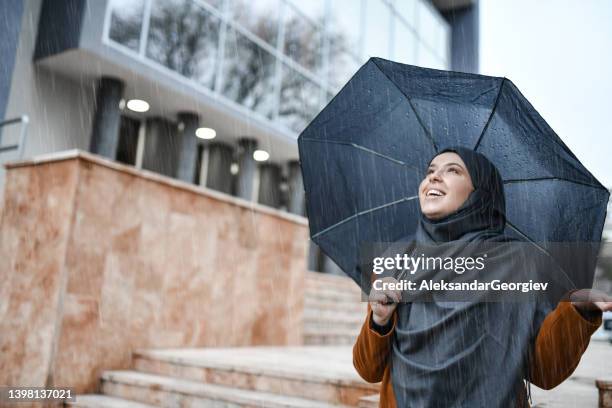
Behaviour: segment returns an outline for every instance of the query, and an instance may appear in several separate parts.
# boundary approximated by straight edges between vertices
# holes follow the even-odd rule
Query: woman
[[[612,310],[612,302],[560,302],[554,310],[543,302],[423,302],[401,303],[401,294],[396,291],[385,290],[371,293],[367,316],[353,350],[354,367],[367,382],[381,382],[380,407],[525,407],[529,405],[524,379],[546,390],[555,387],[573,372],[587,346],[591,335],[601,323],[602,310]],[[461,147],[444,149],[431,160],[427,173],[419,188],[421,217],[414,240],[428,244],[459,242],[504,242],[505,208],[502,179],[494,165],[483,155]]]

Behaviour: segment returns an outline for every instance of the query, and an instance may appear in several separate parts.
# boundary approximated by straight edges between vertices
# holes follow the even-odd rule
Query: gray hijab
[[[526,402],[523,380],[529,378],[527,358],[541,323],[551,307],[538,302],[490,302],[468,301],[458,302],[441,300],[434,297],[427,302],[399,303],[397,310],[397,323],[394,335],[391,359],[391,373],[394,392],[398,407],[513,407]],[[458,242],[457,251],[469,251],[473,242],[507,242],[515,240],[504,234],[505,222],[505,203],[502,180],[495,166],[482,154],[460,147],[454,147],[439,151],[436,155],[448,151],[456,152],[465,163],[475,189],[463,205],[455,213],[434,222],[422,216],[413,241],[428,244]],[[514,254],[510,251],[499,255],[501,273],[512,273],[512,267],[506,268]]]

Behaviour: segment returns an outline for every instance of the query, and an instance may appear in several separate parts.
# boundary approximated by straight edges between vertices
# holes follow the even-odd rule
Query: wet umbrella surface
[[[511,81],[504,78],[429,69],[397,63],[379,58],[370,58],[299,136],[298,143],[305,188],[307,212],[312,240],[358,283],[361,278],[358,269],[360,244],[377,242],[392,242],[414,233],[419,215],[418,187],[425,174],[429,158],[446,146],[461,145],[482,153],[494,163],[503,177],[506,200],[507,233],[527,239],[554,258],[577,288],[591,287],[609,193],[581,163],[525,98]]]

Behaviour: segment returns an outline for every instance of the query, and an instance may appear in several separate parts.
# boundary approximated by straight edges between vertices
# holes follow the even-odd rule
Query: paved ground
[[[532,393],[533,407],[578,408],[597,407],[598,403],[598,391],[594,383],[596,379],[600,379],[607,378],[612,380],[612,344],[605,342],[592,340],[579,365],[571,377],[554,389],[549,391],[542,390],[536,387],[532,386]]]

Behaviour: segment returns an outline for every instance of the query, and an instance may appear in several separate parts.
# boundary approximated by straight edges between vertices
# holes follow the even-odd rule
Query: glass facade
[[[427,0],[256,0],[109,0],[105,36],[110,42],[168,69],[239,104],[264,117],[299,133],[368,58],[374,56],[435,68],[449,69],[450,26]]]

